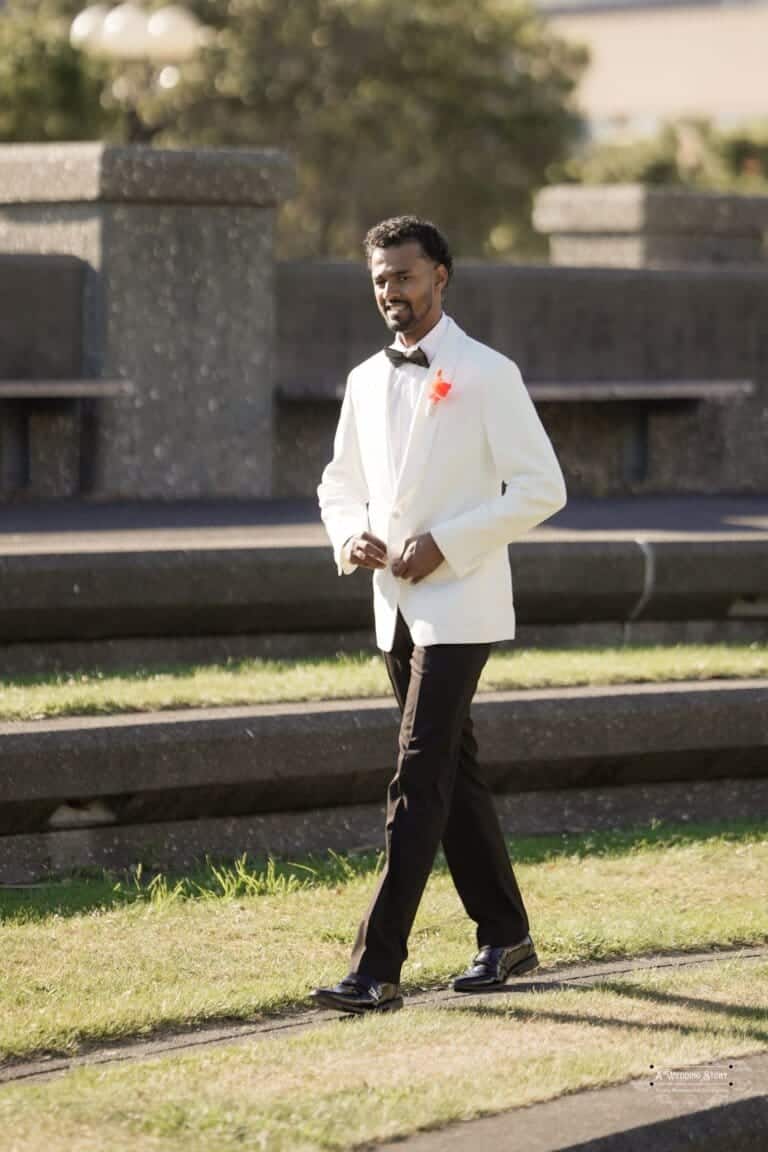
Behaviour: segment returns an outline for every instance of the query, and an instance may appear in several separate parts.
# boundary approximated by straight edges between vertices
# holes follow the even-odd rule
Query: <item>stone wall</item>
[[[313,496],[330,451],[342,391],[348,370],[388,341],[363,263],[273,263],[273,213],[292,187],[291,165],[279,153],[232,150],[171,151],[76,144],[0,146],[0,252],[12,257],[75,256],[78,284],[62,306],[43,307],[54,286],[42,277],[35,307],[24,305],[21,272],[8,290],[5,329],[18,342],[31,327],[40,333],[40,355],[53,341],[59,325],[80,326],[79,370],[83,376],[132,379],[134,394],[95,401],[85,427],[86,493],[97,498],[161,500]],[[575,245],[584,259],[604,257],[615,240],[622,261],[629,247],[640,262],[678,236],[690,267],[630,268],[459,264],[447,300],[447,309],[470,334],[516,359],[528,383],[711,380],[753,381],[754,395],[685,402],[548,401],[539,407],[564,466],[571,493],[600,496],[639,493],[768,492],[768,264],[757,262],[768,200],[683,194],[629,186],[611,189],[548,189],[537,203],[537,223],[559,243]],[[746,242],[753,263],[743,263]]]
[[[574,381],[688,379],[752,379],[756,394],[750,398],[649,406],[643,411],[628,403],[580,402],[540,404],[539,411],[561,457],[572,494],[768,492],[768,286],[768,268],[759,265],[667,270],[539,267],[459,263],[446,301],[447,310],[472,336],[501,350],[519,364],[527,381]],[[277,388],[275,493],[282,496],[313,495],[324,463],[330,456],[339,398],[348,369],[389,341],[373,301],[368,276],[363,265],[282,263],[277,266]],[[647,473],[641,482],[628,477],[626,455],[639,419],[647,422]]]

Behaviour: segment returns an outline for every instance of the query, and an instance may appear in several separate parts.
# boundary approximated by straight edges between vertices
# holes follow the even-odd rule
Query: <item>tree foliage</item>
[[[83,5],[63,0],[11,0],[9,7],[0,12],[0,141],[15,142],[93,139],[109,128],[109,114],[100,104],[104,72],[71,49],[68,40],[68,29],[72,17]]]
[[[287,255],[358,255],[361,233],[382,216],[407,211],[435,217],[463,255],[505,256],[530,244],[530,201],[553,164],[563,159],[580,128],[571,100],[584,60],[583,51],[554,38],[522,0],[518,0],[322,0],[185,0],[207,24],[217,29],[215,41],[200,58],[184,68],[182,82],[168,94],[147,91],[139,103],[140,115],[158,143],[279,147],[295,155],[300,192],[282,211],[281,248]],[[8,15],[0,18],[0,139],[126,138],[127,121],[109,95],[115,67],[92,63],[72,51],[65,40],[70,18],[83,5],[69,0],[10,0]]]
[[[665,124],[656,135],[648,138],[608,143],[597,143],[571,159],[563,170],[563,179],[588,183],[640,182],[673,184],[705,189],[764,195],[768,192],[768,123],[764,122],[726,130],[718,128],[706,120],[682,120]]]

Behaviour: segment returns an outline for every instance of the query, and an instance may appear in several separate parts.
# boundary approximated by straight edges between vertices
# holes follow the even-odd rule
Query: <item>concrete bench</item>
[[[753,395],[756,389],[752,380],[711,380],[667,379],[663,380],[638,380],[616,381],[612,380],[560,382],[528,381],[528,389],[535,402],[629,402],[638,403],[691,402],[711,400],[725,400]],[[278,389],[278,399],[289,402],[312,400],[342,401],[345,383],[318,379],[285,381]]]
[[[552,267],[459,261],[447,300],[447,311],[467,333],[518,362],[562,463],[570,495],[604,497],[633,494],[768,490],[768,458],[758,431],[768,383],[764,334],[768,287],[768,264],[707,271],[696,267],[665,270]],[[281,496],[310,497],[332,449],[335,414],[333,404],[349,370],[387,342],[387,334],[371,298],[369,276],[362,263],[282,262],[277,264],[277,384],[275,486]]]
[[[755,392],[755,382],[745,379],[661,379],[607,380],[547,381],[528,380],[527,384],[530,395],[536,404],[613,404],[631,408],[631,417],[626,423],[623,447],[622,471],[624,480],[630,484],[644,481],[648,472],[649,413],[658,407],[681,406],[709,402],[727,402],[753,396]],[[278,389],[278,400],[289,405],[310,402],[340,402],[344,388],[343,381],[318,378],[314,380],[287,380]]]
[[[9,494],[22,493],[41,498],[62,498],[76,495],[81,489],[84,469],[87,464],[83,450],[83,430],[84,418],[96,400],[133,394],[133,383],[125,380],[89,379],[18,379],[0,381],[0,490]]]
[[[631,417],[625,424],[622,457],[622,474],[624,481],[630,484],[640,483],[647,478],[649,467],[649,416],[653,410],[663,406],[698,404],[704,402],[725,402],[752,396],[756,390],[752,380],[700,379],[663,379],[655,380],[552,382],[529,382],[529,391],[536,404],[617,404],[631,407]]]
[[[89,269],[85,261],[62,255],[0,253],[0,500],[19,496],[53,500],[76,496],[88,482],[88,470],[94,457],[94,432],[98,418],[98,404],[107,398],[125,395],[132,387],[128,381],[101,379],[101,363],[85,355],[83,340],[87,312],[86,303]]]
[[[533,381],[528,384],[530,395],[537,402],[628,402],[654,405],[667,402],[690,402],[733,399],[753,395],[755,390],[754,382],[747,380],[650,380],[616,381],[595,381],[563,382],[554,383]]]

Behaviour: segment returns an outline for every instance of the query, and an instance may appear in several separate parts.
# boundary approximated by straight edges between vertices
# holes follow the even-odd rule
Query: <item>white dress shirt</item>
[[[407,445],[413,418],[428,372],[426,368],[413,364],[392,365],[388,394],[389,442],[394,475],[398,477]],[[444,313],[435,326],[415,345],[406,345],[398,332],[391,347],[410,355],[420,348],[432,365],[448,323]]]
[[[394,475],[398,477],[407,445],[414,416],[421,392],[428,375],[428,369],[416,364],[391,365],[388,395],[389,447]],[[420,347],[431,365],[439,349],[440,344],[448,326],[448,317],[443,313],[440,319],[428,333],[415,345],[407,345],[399,332],[390,346],[411,356]],[[351,573],[356,566],[349,559],[349,540],[344,546],[341,557],[342,571],[346,574]]]

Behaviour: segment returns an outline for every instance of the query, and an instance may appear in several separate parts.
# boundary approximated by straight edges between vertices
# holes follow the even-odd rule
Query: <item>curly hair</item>
[[[368,231],[364,240],[364,249],[369,266],[374,248],[386,248],[401,245],[410,241],[418,242],[426,256],[437,264],[445,265],[450,280],[453,268],[453,259],[447,241],[434,224],[426,220],[413,216],[405,215],[390,218],[380,222]]]

